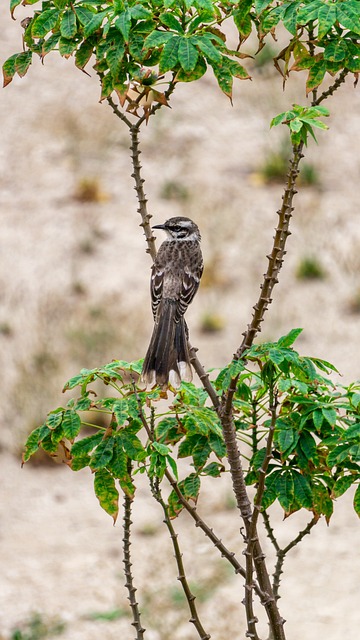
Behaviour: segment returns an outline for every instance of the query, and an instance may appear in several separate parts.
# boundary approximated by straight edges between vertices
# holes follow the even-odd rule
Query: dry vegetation
[[[43,68],[38,62],[23,80],[18,79],[1,94],[0,199],[1,212],[0,261],[0,357],[2,396],[0,412],[2,459],[3,512],[0,638],[10,638],[10,631],[33,611],[39,611],[49,626],[54,615],[67,624],[62,636],[70,640],[132,638],[127,619],[121,616],[126,603],[120,559],[120,524],[114,530],[108,517],[99,511],[86,472],[75,479],[66,468],[50,467],[19,469],[18,456],[24,436],[61,398],[62,383],[82,366],[96,366],[113,358],[138,359],[146,347],[152,321],[148,294],[149,258],[145,253],[130,175],[127,132],[104,104],[100,105],[97,81],[73,69],[72,64],[49,55]],[[268,154],[282,145],[282,132],[269,131],[269,120],[293,101],[305,102],[296,83],[281,92],[281,81],[270,67],[253,70],[254,81],[238,83],[233,109],[207,76],[195,85],[178,87],[170,109],[163,108],[143,133],[143,164],[150,209],[157,223],[172,215],[189,215],[201,226],[206,267],[203,285],[188,316],[192,339],[206,367],[220,366],[228,362],[248,321],[264,268],[282,188],[265,182],[260,171]],[[287,260],[262,332],[264,339],[275,339],[296,325],[305,328],[299,343],[300,352],[325,358],[337,365],[345,381],[359,377],[360,307],[360,227],[357,220],[360,155],[357,143],[359,95],[349,83],[329,102],[331,134],[319,134],[319,147],[311,143],[307,159],[317,167],[317,181],[299,192]],[[328,531],[322,522],[290,559],[283,607],[291,640],[357,639],[360,620],[358,597],[360,566],[353,549],[359,534],[358,521],[344,500],[336,504],[334,522]],[[185,624],[186,617],[176,581],[172,581],[171,552],[165,559],[163,549],[168,543],[159,531],[161,516],[142,488],[138,507],[140,520],[136,535],[136,573],[145,590],[143,617],[149,640],[169,639],[169,614],[174,627],[173,640],[192,640],[196,633]],[[198,532],[183,548],[213,639],[226,640],[239,616],[237,584]],[[209,480],[200,507],[236,550],[239,524],[229,502],[227,484],[214,497],[215,481]],[[1,59],[18,49],[20,26],[11,22],[3,7],[0,20],[2,34]],[[302,262],[315,258],[324,277],[299,277]],[[97,613],[119,619],[114,622],[94,618]],[[180,533],[189,524],[185,515],[179,522]],[[289,520],[284,535],[298,527]]]

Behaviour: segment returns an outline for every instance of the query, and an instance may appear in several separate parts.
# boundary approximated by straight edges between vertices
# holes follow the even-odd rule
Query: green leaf
[[[192,473],[184,480],[183,485],[183,492],[185,497],[192,500],[196,503],[200,489],[200,479],[198,475]]]
[[[239,8],[233,12],[233,16],[234,22],[240,34],[243,38],[247,38],[251,34],[252,28],[252,23],[251,18],[249,12],[253,3],[247,0],[243,0],[239,5]]]
[[[193,71],[196,65],[198,58],[198,52],[196,48],[192,43],[189,38],[185,37],[180,39],[178,51],[178,59],[183,69],[187,74]]]
[[[93,43],[86,39],[80,46],[77,50],[75,56],[75,62],[76,66],[80,69],[84,69],[84,68],[89,61],[93,53],[94,48]]]
[[[321,83],[325,75],[326,71],[326,62],[321,59],[313,64],[309,71],[309,73],[306,84],[306,89],[307,93],[318,87]]]
[[[330,407],[323,407],[322,409],[322,413],[324,417],[324,418],[333,428],[336,424],[337,418],[337,414],[334,408]]]
[[[203,35],[199,36],[194,36],[193,41],[199,48],[204,54],[206,58],[212,61],[217,62],[221,62],[222,56],[218,49],[217,49],[209,38]]]
[[[336,20],[336,4],[324,4],[324,5],[320,7],[318,14],[318,36],[321,40],[331,28]]]
[[[122,399],[116,401],[113,405],[112,410],[115,415],[115,417],[119,426],[123,425],[128,419],[129,415],[128,407],[128,403],[126,398],[122,398]]]
[[[182,511],[184,507],[180,501],[175,491],[173,490],[172,490],[169,496],[168,500],[169,514],[170,518],[175,518]],[[182,485],[179,485],[179,489],[180,487]]]
[[[91,405],[91,399],[87,396],[83,396],[76,401],[75,410],[78,411],[88,411]]]
[[[324,515],[328,524],[333,512],[333,503],[329,495],[327,488],[320,483],[313,485],[313,508],[315,513],[319,515]]]
[[[303,330],[302,328],[295,328],[297,329],[292,329],[289,333],[279,339],[277,343],[279,347],[283,348],[287,348],[292,346],[296,340]]]
[[[139,461],[143,460],[146,456],[146,452],[141,442],[137,436],[133,433],[128,432],[124,430],[117,434],[117,436],[129,458]]]
[[[15,69],[19,76],[22,77],[26,74],[32,61],[32,51],[27,51],[17,55],[15,61]]]
[[[94,16],[94,12],[89,9],[85,7],[79,6],[80,7],[75,7],[76,14],[79,21],[83,26],[87,25]]]
[[[332,490],[332,495],[336,498],[340,497],[343,493],[344,494],[357,479],[357,476],[351,475],[345,475],[341,477],[335,482],[335,483]]]
[[[125,50],[124,44],[121,43],[116,46],[109,49],[106,54],[106,60],[110,69],[112,75],[115,80],[119,73],[124,56]]]
[[[97,433],[90,436],[85,437],[73,444],[71,448],[71,453],[72,457],[77,457],[91,452],[102,440],[105,432],[101,431]]]
[[[60,55],[66,58],[68,58],[72,55],[78,44],[77,40],[60,37],[59,44],[59,51]]]
[[[47,426],[52,430],[56,428],[56,427],[60,425],[63,419],[63,412],[62,410],[60,411],[56,411],[49,413],[46,422]]]
[[[206,63],[203,58],[199,56],[197,63],[193,71],[189,72],[185,72],[181,67],[176,76],[176,81],[181,82],[192,82],[197,80],[203,76],[207,69]]]
[[[89,21],[85,23],[84,30],[84,34],[85,38],[89,37],[91,35],[100,28],[104,20],[108,13],[108,11],[106,10],[95,14],[91,17]]]
[[[50,431],[49,427],[45,424],[43,424],[31,432],[27,439],[25,443],[25,447],[23,455],[23,462],[27,462],[34,453],[38,450],[39,446],[45,437],[50,436]]]
[[[323,423],[324,417],[321,409],[316,409],[312,414],[312,416],[314,424],[315,427],[318,432],[320,431]]]
[[[31,32],[33,37],[38,38],[42,38],[50,31],[55,27],[58,21],[60,15],[60,11],[56,9],[48,9],[40,14],[33,22],[31,28]]]
[[[227,61],[226,62],[229,70],[233,77],[235,77],[241,79],[250,79],[250,77],[245,68],[235,60],[232,60],[226,57],[223,58]]]
[[[298,11],[298,19],[297,17],[298,24],[308,24],[314,20],[316,20],[320,9],[324,4],[323,0],[314,0],[308,3],[304,6]]]
[[[176,461],[169,455],[167,455],[166,458],[167,462],[169,465],[176,479],[178,480],[178,471]]]
[[[294,450],[296,446],[299,439],[299,434],[295,430],[291,429],[280,429],[277,433],[276,438],[279,445],[279,448],[282,453],[285,454],[285,458]]]
[[[271,1],[269,0],[255,0],[254,4],[255,8],[255,10],[258,15],[262,13],[262,11],[268,7],[271,3]]]
[[[360,461],[360,444],[353,444],[349,450],[349,454],[350,454],[354,461]]]
[[[42,57],[43,57],[48,53],[54,49],[57,45],[59,41],[60,35],[60,33],[57,33],[50,36],[50,37],[43,41],[42,48]]]
[[[173,33],[166,31],[154,31],[148,35],[145,40],[144,47],[146,49],[150,49],[154,47],[158,47],[164,45],[169,40],[174,37]]]
[[[266,456],[266,447],[264,447],[260,449],[254,454],[252,461],[252,466],[253,466],[255,470],[259,470],[262,466]]]
[[[102,441],[100,442],[91,456],[90,465],[93,470],[103,469],[109,463],[113,456],[113,452],[115,440],[116,439],[112,436],[108,437],[104,437]]]
[[[178,63],[178,51],[180,39],[179,37],[174,35],[165,45],[161,54],[159,64],[159,69],[160,73],[164,73],[170,70],[175,68]]]
[[[131,25],[131,13],[129,9],[127,9],[122,13],[121,13],[115,23],[116,28],[120,31],[124,39],[125,43],[128,43]]]
[[[316,442],[312,435],[307,431],[302,431],[299,437],[299,441],[298,443],[307,461],[311,460],[312,462],[316,458],[317,452]]]
[[[141,4],[135,4],[129,8],[131,15],[131,17],[135,20],[145,20],[152,17],[152,12]]]
[[[294,496],[296,501],[303,507],[307,509],[311,509],[313,503],[312,492],[309,484],[306,478],[301,474],[295,470],[292,470],[292,475],[294,483]]]
[[[208,441],[211,448],[214,452],[218,458],[222,459],[226,454],[226,448],[225,443],[223,438],[218,435],[214,433],[210,433]]]
[[[290,512],[292,504],[294,500],[294,480],[291,471],[286,471],[278,476],[276,480],[276,489],[277,497],[282,507],[286,513]]]
[[[74,471],[78,471],[88,466],[90,461],[90,456],[85,453],[71,459],[71,469]]]
[[[184,34],[184,31],[181,24],[172,13],[168,12],[160,14],[159,19],[162,24],[166,26],[180,34]]]
[[[351,439],[356,438],[360,436],[360,421],[356,423],[351,425],[346,429],[345,435],[346,439]]]
[[[152,443],[152,447],[161,455],[163,456],[167,456],[169,454],[170,450],[168,446],[164,444],[160,443],[159,443],[155,441],[155,442]]]
[[[206,466],[202,469],[201,473],[212,477],[218,477],[225,471],[225,467],[221,464],[216,462],[211,462]]]
[[[354,32],[357,34],[360,34],[360,23],[359,16],[360,18],[359,2],[355,0],[347,0],[344,2],[339,2],[336,4],[337,18],[341,25]]]
[[[73,38],[77,32],[76,15],[73,10],[69,9],[69,10],[65,11],[62,17],[60,25],[60,30],[62,37],[67,38]]]
[[[119,509],[118,505],[119,495],[115,485],[115,481],[111,474],[106,469],[102,469],[95,472],[94,485],[95,494],[99,501],[101,507],[112,517],[115,525]]]
[[[232,100],[232,93],[233,77],[228,67],[224,61],[220,63],[216,63],[210,62],[215,76],[220,88],[226,96],[227,95]],[[240,367],[244,368],[244,363],[240,361],[235,363]],[[232,374],[228,374],[230,375],[235,376]]]
[[[133,59],[137,61],[142,63],[147,54],[146,50],[144,48],[144,39],[142,36],[135,33],[131,33],[129,37],[129,51]]]
[[[77,436],[80,430],[81,426],[81,420],[79,415],[73,410],[69,410],[64,413],[62,425],[64,434],[65,437],[71,441]]]
[[[10,0],[10,8],[11,16],[14,20],[14,11],[17,6],[23,1],[21,0]]]
[[[283,23],[285,27],[292,35],[296,35],[297,25],[297,20],[298,2],[290,2],[287,7],[284,13],[283,18]]]
[[[331,451],[327,457],[327,463],[330,468],[346,460],[349,456],[349,447],[348,443],[343,445],[338,445],[335,449]]]
[[[354,497],[354,503],[353,501],[355,511],[360,518],[360,485],[358,485]]]
[[[116,440],[113,447],[113,455],[111,459],[107,464],[108,468],[114,476],[120,480],[124,480],[129,476],[128,469],[128,458],[126,454],[119,444]]]

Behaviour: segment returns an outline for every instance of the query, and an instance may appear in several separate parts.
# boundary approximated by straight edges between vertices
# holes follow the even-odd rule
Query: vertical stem
[[[251,322],[248,326],[247,331],[243,333],[244,338],[234,357],[239,360],[244,353],[252,344],[256,335],[261,329],[261,325],[263,321],[265,312],[272,300],[271,295],[275,285],[278,281],[278,275],[282,265],[284,256],[287,237],[290,235],[289,226],[293,209],[292,205],[294,196],[297,192],[295,188],[296,180],[299,173],[299,164],[302,157],[303,143],[293,146],[293,152],[290,164],[285,190],[282,198],[283,202],[281,207],[278,212],[278,225],[275,231],[274,241],[271,253],[267,256],[268,260],[268,267],[264,277],[259,298],[253,309],[253,317]]]
[[[140,225],[143,227],[144,233],[148,247],[147,250],[154,262],[156,256],[155,239],[151,228],[150,221],[152,216],[148,213],[147,206],[147,199],[143,188],[144,180],[141,175],[141,171],[142,167],[140,162],[139,135],[139,129],[137,125],[133,125],[130,129],[131,139],[131,144],[130,148],[133,167],[133,173],[131,174],[135,182],[135,190],[137,195],[138,205],[138,213],[140,214],[142,221]]]
[[[126,581],[125,586],[128,591],[128,597],[133,616],[133,620],[132,624],[136,630],[136,640],[143,640],[145,630],[141,624],[139,607],[136,598],[136,589],[134,586],[134,579],[133,581],[130,547],[131,543],[130,538],[132,521],[131,520],[131,511],[132,499],[125,494],[124,505],[123,529],[124,533],[123,542],[123,552],[124,556],[123,560],[125,571],[125,575]]]
[[[163,499],[159,485],[157,480],[150,479],[150,482],[153,495],[162,508],[164,515],[164,523],[165,523],[170,535],[174,551],[174,555],[178,569],[178,579],[180,582],[184,592],[189,608],[191,616],[189,621],[194,624],[196,630],[199,636],[200,640],[210,640],[211,636],[205,631],[201,623],[197,610],[195,602],[195,597],[190,588],[186,575],[178,538],[178,534],[176,533],[168,512],[168,508]]]

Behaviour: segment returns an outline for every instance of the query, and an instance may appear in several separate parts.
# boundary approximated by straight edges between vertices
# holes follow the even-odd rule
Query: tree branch
[[[157,479],[150,479],[150,484],[153,496],[163,509],[164,517],[164,522],[169,532],[174,550],[174,555],[177,565],[179,574],[178,577],[182,587],[190,610],[191,616],[189,621],[194,624],[195,627],[201,640],[210,640],[211,636],[204,630],[199,617],[195,603],[195,597],[191,590],[185,574],[185,570],[177,534],[174,528],[168,512],[168,508],[162,497],[161,491]]]
[[[243,334],[244,338],[234,357],[239,360],[243,355],[246,349],[250,348],[258,332],[261,331],[261,325],[263,321],[265,312],[272,301],[271,296],[274,288],[278,281],[278,277],[284,258],[287,238],[290,234],[289,227],[293,209],[293,198],[297,192],[295,188],[296,181],[299,173],[299,164],[302,158],[303,142],[294,146],[288,172],[286,187],[282,198],[283,202],[281,207],[278,212],[278,225],[275,231],[273,246],[271,252],[268,256],[268,267],[261,285],[261,292],[258,300],[252,309],[254,310],[252,320],[247,329]]]
[[[131,520],[131,510],[132,500],[129,496],[125,495],[124,502],[124,506],[123,529],[124,533],[123,540],[123,552],[124,556],[123,561],[125,569],[125,575],[126,581],[125,586],[128,591],[128,598],[132,612],[133,618],[132,624],[136,630],[136,640],[143,640],[145,629],[141,626],[140,614],[135,594],[137,589],[134,586],[134,579],[133,581],[130,547],[131,544],[130,539],[132,521]]]
[[[303,530],[301,530],[297,536],[283,549],[278,548],[277,553],[277,560],[273,577],[273,584],[274,594],[277,601],[280,598],[279,591],[280,584],[283,564],[286,556],[288,552],[298,544],[306,535],[310,533],[313,527],[319,520],[319,516],[315,515],[312,519],[306,526]]]
[[[319,105],[319,104],[330,96],[344,83],[349,72],[347,69],[343,69],[336,80],[335,81],[331,86],[312,102],[312,106],[314,106]]]
[[[270,388],[270,402],[271,422],[267,439],[265,457],[259,472],[260,476],[257,491],[254,500],[254,506],[247,532],[247,547],[245,552],[246,560],[245,604],[248,624],[248,636],[257,639],[256,623],[257,621],[254,615],[252,594],[253,588],[253,560],[255,543],[259,542],[257,528],[258,517],[261,510],[262,500],[265,488],[265,482],[267,470],[272,456],[272,447],[277,415],[277,399],[273,391],[272,385]]]

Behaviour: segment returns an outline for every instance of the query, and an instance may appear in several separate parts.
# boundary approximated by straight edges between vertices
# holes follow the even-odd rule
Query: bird
[[[143,366],[141,379],[148,387],[158,385],[163,388],[180,386],[181,380],[191,382],[192,372],[187,341],[188,331],[184,316],[198,289],[203,270],[203,260],[200,245],[201,237],[199,229],[195,222],[186,217],[178,216],[169,219],[162,224],[155,225],[151,228],[164,230],[167,236],[161,245],[153,264],[150,284],[152,309],[154,320],[154,328]]]

